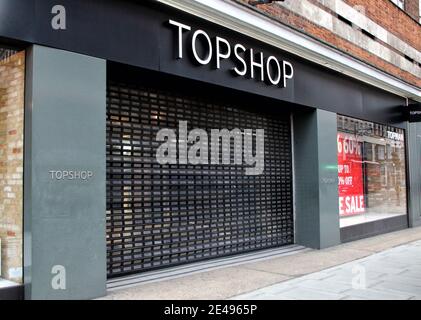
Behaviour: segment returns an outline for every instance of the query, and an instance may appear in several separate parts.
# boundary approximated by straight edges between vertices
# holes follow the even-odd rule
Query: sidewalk
[[[262,299],[287,300],[301,300],[305,299],[316,300],[364,300],[368,299],[383,300],[402,300],[421,299],[421,240],[403,245],[342,265],[270,286],[242,295],[237,296],[232,299],[248,299],[257,300]]]
[[[399,231],[322,250],[311,250],[277,258],[193,274],[174,279],[140,285],[126,289],[111,291],[104,299],[238,299],[362,299],[412,299],[421,297],[421,227]],[[357,293],[352,287],[352,278],[365,271],[367,289]],[[362,281],[356,281],[360,286]]]

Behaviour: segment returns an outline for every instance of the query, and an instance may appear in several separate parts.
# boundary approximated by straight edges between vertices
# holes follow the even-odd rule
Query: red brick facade
[[[421,87],[421,78],[410,72],[406,71],[357,45],[341,37],[329,30],[316,24],[300,15],[274,3],[271,4],[259,5],[255,7],[258,11],[319,40],[333,46],[338,49],[379,69],[416,86]],[[388,0],[344,0],[349,6],[361,6],[365,11],[365,15],[370,19],[400,39],[419,51],[421,51],[421,25],[391,2]],[[323,4],[316,0],[308,0],[312,3],[323,9]],[[417,0],[412,0],[413,11],[418,10],[418,5],[414,4]],[[249,0],[234,0],[248,5]]]
[[[419,0],[406,0],[405,3],[405,10],[412,18],[418,22],[420,21],[420,12],[419,8],[420,2]]]
[[[359,5],[364,7],[366,16],[403,40],[415,48],[421,51],[421,25],[411,18],[403,11],[395,5],[390,0],[343,0],[351,6]],[[418,9],[418,0],[405,0],[405,7],[411,7],[414,14]]]

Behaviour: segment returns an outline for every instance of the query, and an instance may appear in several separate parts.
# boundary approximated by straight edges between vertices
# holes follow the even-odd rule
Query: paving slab
[[[416,228],[406,229],[390,233],[385,234],[370,238],[355,241],[342,245],[348,248],[355,248],[359,250],[363,250],[373,252],[380,252],[390,248],[398,246],[405,243],[410,243],[416,241],[420,243],[420,232],[421,226]]]
[[[402,276],[413,278],[418,279],[416,280],[421,280],[421,268],[416,269],[408,268],[409,269],[405,271],[400,274]]]
[[[352,282],[355,275],[351,273],[352,274],[339,274],[331,276],[331,277],[327,279],[331,282],[342,284],[346,284],[349,290],[352,286]],[[369,274],[366,274],[366,278],[365,283],[367,287],[370,287],[381,282],[382,280],[380,276],[371,277]]]
[[[257,262],[252,264],[248,264],[247,267],[251,269],[280,274],[292,277],[293,276],[301,276],[313,272],[323,270],[336,265],[341,264],[370,255],[370,252],[356,250],[354,249],[341,248],[341,250],[335,249],[328,249],[324,250],[307,252],[306,254],[295,255],[283,258],[274,259],[269,261]]]
[[[387,292],[383,290],[365,289],[352,289],[348,291],[343,293],[345,295],[349,298],[353,298],[367,300],[408,300],[415,296],[411,295],[413,294],[406,293],[396,292],[395,293],[391,292]]]
[[[344,282],[335,281],[334,279],[330,278],[329,279],[315,280],[305,280],[300,283],[299,284],[300,287],[318,290],[325,292],[340,294],[350,289],[351,286],[350,283]]]
[[[417,297],[421,298],[421,287],[407,283],[403,283],[388,281],[384,281],[379,283],[372,286],[373,289],[380,290],[383,292],[388,292],[400,294],[406,294],[411,296],[412,297]]]
[[[301,287],[297,287],[290,290],[285,291],[276,297],[283,300],[285,299],[304,300],[339,300],[345,297],[344,295],[332,293],[327,291],[317,290],[311,288]]]

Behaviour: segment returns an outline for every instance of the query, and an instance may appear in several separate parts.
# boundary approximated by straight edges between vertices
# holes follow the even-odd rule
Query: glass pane
[[[406,184],[405,151],[404,130],[338,115],[338,133],[337,137],[338,157],[338,180],[340,225],[343,227],[407,214],[406,201]]]
[[[23,233],[22,229],[23,215],[22,209],[23,165],[23,121],[24,97],[25,53],[5,48],[0,46],[0,250],[0,288],[18,284],[22,282],[22,239]]]

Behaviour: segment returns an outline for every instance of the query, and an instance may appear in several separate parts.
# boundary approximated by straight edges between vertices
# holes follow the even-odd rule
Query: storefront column
[[[338,183],[337,160],[337,117],[335,113],[321,110],[313,110],[308,112],[295,114],[293,118],[294,152],[295,199],[296,243],[307,247],[320,249],[340,244],[340,235],[338,205]]]
[[[106,241],[105,236],[106,192],[105,151],[106,92],[106,62],[100,59],[40,46],[33,46],[28,55],[25,118],[24,210],[24,278],[26,299],[85,299],[103,296],[106,291]]]
[[[409,123],[408,128],[408,136],[407,134],[408,142],[408,153],[409,192],[409,200],[408,204],[409,214],[409,226],[412,227],[421,226],[421,172],[420,168],[421,164],[421,123],[415,123]]]

